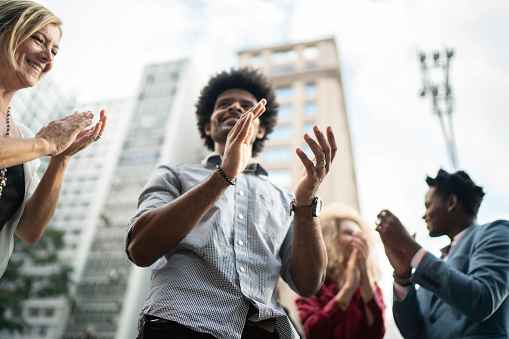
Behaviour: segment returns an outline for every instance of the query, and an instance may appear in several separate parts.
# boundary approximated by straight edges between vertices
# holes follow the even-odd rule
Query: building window
[[[304,152],[311,161],[315,156],[311,149],[310,149],[309,145],[306,144],[301,147]],[[311,134],[312,136],[315,134]]]
[[[53,308],[46,308],[48,309],[44,309],[43,314],[44,317],[53,317],[55,312],[55,309]]]
[[[252,55],[249,62],[250,64],[251,65],[256,68],[257,67],[261,66],[263,64],[263,60],[261,55],[259,54],[254,54],[256,55]]]
[[[316,103],[317,102],[311,101],[307,102],[306,102],[304,106],[304,114],[307,116],[312,116],[317,114],[318,109]]]
[[[296,59],[296,55],[295,51],[290,49],[290,50],[277,51],[273,52],[270,59],[273,64],[277,64],[288,63],[292,62]]]
[[[279,87],[281,88],[276,88],[275,91],[276,97],[279,99],[288,99],[292,97],[293,95],[293,91],[292,87]]]
[[[292,66],[284,66],[280,67],[276,67],[272,68],[271,73],[273,75],[278,75],[290,73],[294,72],[294,67]]]
[[[277,125],[272,132],[269,137],[270,140],[286,140],[291,138],[293,133],[292,134],[292,130],[291,126],[287,125]]]
[[[310,60],[316,60],[320,56],[320,52],[318,48],[315,46],[309,46],[304,49],[303,54],[304,59],[309,61]]]
[[[268,177],[270,181],[276,184],[281,187],[288,188],[292,185],[292,176],[290,170],[286,169],[282,169],[280,170],[275,170],[269,171],[269,175]]]
[[[32,317],[37,317],[39,312],[39,309],[37,308],[29,308],[28,311],[29,316]]]
[[[309,123],[305,123],[303,129],[302,133],[304,134],[307,133],[312,137],[314,137],[314,133],[313,128],[316,123],[314,122],[307,122]]]
[[[293,109],[291,105],[281,105],[279,108],[278,114],[278,118],[281,119],[287,119],[292,117],[293,115]]]
[[[315,83],[307,83],[305,87],[305,94],[308,96],[315,96],[317,92],[317,87]]]
[[[45,326],[43,326],[39,328],[38,335],[41,336],[46,336],[48,332],[48,328]]]
[[[267,164],[285,163],[291,160],[291,155],[292,153],[290,147],[284,146],[283,147],[279,147],[267,148],[262,154],[262,161]]]

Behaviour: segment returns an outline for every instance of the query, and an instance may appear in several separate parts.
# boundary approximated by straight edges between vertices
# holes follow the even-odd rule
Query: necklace
[[[3,187],[5,187],[6,186],[7,178],[6,179],[7,168],[5,168],[0,170],[0,197],[1,199]],[[11,135],[11,109],[9,106],[7,113],[7,118],[6,122],[7,126],[7,133],[6,137],[9,138]]]

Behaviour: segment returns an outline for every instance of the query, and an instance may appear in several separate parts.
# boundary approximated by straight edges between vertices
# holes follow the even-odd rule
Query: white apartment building
[[[304,132],[315,138],[312,127],[317,123],[323,132],[328,125],[332,126],[338,147],[336,159],[328,175],[321,185],[318,193],[325,204],[336,201],[340,201],[359,210],[355,169],[341,79],[339,60],[336,45],[333,39],[320,40],[240,51],[238,55],[240,66],[249,66],[261,69],[274,83],[277,99],[280,105],[277,124],[269,138],[258,160],[269,172],[269,179],[277,184],[293,191],[302,171],[302,164],[295,152],[296,147],[301,147],[312,160],[313,155],[303,138]],[[302,329],[299,316],[294,301],[297,295],[281,280],[280,285],[280,302],[288,309],[292,319],[302,334]]]
[[[124,116],[123,135],[118,137],[122,140],[118,155],[113,165],[111,180],[105,183],[107,191],[98,208],[95,220],[97,226],[90,239],[91,244],[86,255],[84,266],[73,300],[72,310],[63,339],[93,338],[102,339],[123,339],[135,336],[138,316],[148,292],[150,268],[138,268],[128,260],[124,250],[125,233],[127,225],[136,212],[138,197],[147,181],[159,164],[171,162],[198,162],[203,154],[200,138],[197,131],[194,110],[194,103],[198,95],[199,88],[190,61],[183,60],[174,62],[149,65],[145,67],[132,113]],[[87,188],[92,194],[98,189],[91,185]]]

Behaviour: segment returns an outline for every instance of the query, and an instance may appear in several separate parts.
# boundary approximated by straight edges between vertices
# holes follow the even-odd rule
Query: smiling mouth
[[[235,125],[240,118],[239,117],[235,117],[231,116],[233,117],[227,117],[227,118],[223,120],[223,124],[230,125]]]
[[[41,67],[29,61],[26,62],[32,67],[39,72],[43,71],[42,70]]]

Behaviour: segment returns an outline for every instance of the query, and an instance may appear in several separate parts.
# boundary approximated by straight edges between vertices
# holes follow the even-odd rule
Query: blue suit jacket
[[[509,221],[500,220],[480,226],[475,224],[468,229],[455,246],[450,254],[447,263],[428,252],[424,255],[411,278],[412,282],[421,286],[417,290],[414,284],[401,302],[394,297],[393,312],[396,323],[404,338],[509,338]]]

